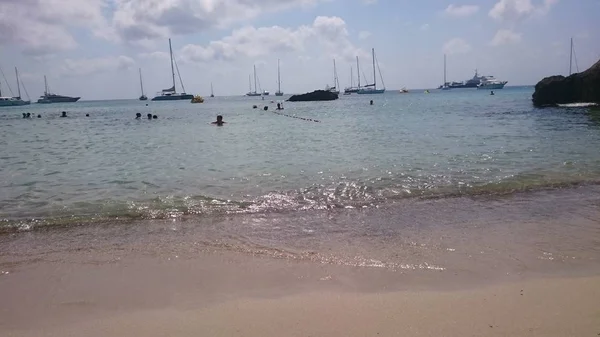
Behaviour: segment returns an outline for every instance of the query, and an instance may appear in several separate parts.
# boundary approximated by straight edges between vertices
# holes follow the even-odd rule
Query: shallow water
[[[600,121],[584,108],[534,109],[530,101],[532,87],[504,89],[493,96],[478,90],[434,91],[430,94],[415,92],[404,95],[392,92],[367,98],[376,100],[373,106],[362,96],[344,96],[333,102],[285,103],[285,114],[321,121],[317,123],[272,113],[275,105],[255,98],[231,97],[208,99],[202,104],[169,102],[107,101],[0,109],[0,213],[4,230],[33,228],[37,226],[125,219],[160,219],[220,213],[255,213],[374,206],[414,197],[501,194],[600,182]],[[158,114],[159,120],[134,120],[136,112]],[[218,113],[228,122],[223,128],[210,125]],[[42,118],[22,119],[21,112],[41,114]],[[253,104],[268,104],[271,110],[252,109]],[[68,110],[69,118],[58,118],[61,110]]]

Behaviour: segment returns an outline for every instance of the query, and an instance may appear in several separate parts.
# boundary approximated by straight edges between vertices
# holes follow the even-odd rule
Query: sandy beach
[[[34,315],[16,326],[3,320],[0,331],[3,336],[18,337],[51,336],[298,336],[548,336],[596,336],[600,331],[600,277],[566,279],[542,279],[457,291],[410,291],[363,293],[339,291],[308,292],[285,296],[257,297],[244,297],[196,308],[189,303],[203,303],[203,297],[187,291],[188,306],[172,305],[157,308],[149,307],[125,310],[119,309],[112,314],[90,313],[92,303],[67,303],[54,307],[44,315],[59,317],[61,311],[70,313],[67,322],[59,319],[38,326]]]
[[[457,198],[415,201],[374,209],[191,218],[187,220],[136,221],[60,227],[4,234],[0,238],[0,335],[14,337],[57,336],[467,336],[597,336],[600,332],[600,253],[597,203],[598,187],[591,187],[532,193],[496,198]]]

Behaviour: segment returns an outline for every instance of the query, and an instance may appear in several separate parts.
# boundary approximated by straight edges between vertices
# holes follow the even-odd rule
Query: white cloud
[[[536,14],[539,15],[546,15],[559,0],[545,0],[537,7],[533,4],[531,0],[499,0],[489,12],[489,16],[498,21],[517,21],[521,19],[529,17]]]
[[[360,33],[359,31],[358,38],[362,40],[369,38],[371,35],[372,34],[368,31],[361,31]]]
[[[449,55],[456,54],[462,54],[467,53],[472,50],[472,48],[464,39],[460,38],[453,38],[445,43],[443,47],[443,52]]]
[[[421,25],[420,29],[424,31],[425,31],[429,30],[430,26],[430,25],[426,23],[426,24]]]
[[[502,29],[498,31],[497,32],[494,37],[490,43],[491,46],[500,46],[504,45],[517,43],[521,41],[522,38],[520,33],[516,33],[510,30],[506,29]]]
[[[444,13],[448,16],[459,17],[467,17],[472,15],[478,12],[479,10],[479,6],[475,5],[457,5],[451,4],[445,9]]]
[[[338,17],[321,17],[316,18],[311,26],[301,26],[295,29],[285,28],[277,26],[256,28],[249,26],[234,31],[231,35],[216,41],[212,41],[207,45],[203,46],[190,44],[183,47],[180,53],[186,62],[208,62],[213,60],[230,61],[247,58],[254,58],[275,53],[299,52],[304,50],[306,44],[313,41],[317,42],[324,48],[325,54],[334,58],[339,58],[352,61],[356,55],[365,56],[365,52],[356,47],[349,41],[349,37],[344,20]]]
[[[0,45],[5,44],[16,45],[26,53],[34,55],[43,55],[74,48],[77,44],[70,33],[70,28],[87,28],[99,31],[106,23],[102,14],[105,4],[105,0],[0,0]]]
[[[255,17],[266,12],[272,12],[295,7],[309,6],[325,0],[258,0],[254,1],[242,0],[119,0],[115,2],[116,6],[112,21],[115,34],[123,40],[130,42],[145,39],[160,39],[175,35],[189,34],[203,31],[213,28],[224,28],[235,22],[242,22]]]
[[[122,56],[113,56],[96,58],[68,59],[64,60],[64,63],[61,68],[61,72],[65,75],[88,75],[101,72],[105,72],[117,70],[122,70],[131,68],[135,63],[135,61],[129,57],[121,55]]]
[[[171,57],[169,57],[169,53],[160,51],[153,51],[155,52],[142,53],[138,54],[139,57],[144,59],[161,60],[167,60]]]

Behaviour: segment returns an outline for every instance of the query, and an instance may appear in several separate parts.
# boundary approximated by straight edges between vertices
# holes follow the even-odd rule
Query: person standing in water
[[[226,122],[223,121],[223,117],[222,115],[218,115],[216,121],[211,123],[211,124],[219,126],[224,126],[222,125],[226,123]]]

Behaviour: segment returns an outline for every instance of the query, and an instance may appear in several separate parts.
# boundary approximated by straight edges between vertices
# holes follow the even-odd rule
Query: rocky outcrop
[[[317,90],[312,92],[299,95],[293,95],[287,100],[291,102],[308,101],[328,101],[335,100],[339,98],[338,94],[325,90]]]
[[[545,78],[536,84],[534,93],[532,96],[533,105],[541,107],[546,106],[553,106],[558,104],[577,103],[595,103],[600,104],[600,60],[591,67],[582,73],[573,74],[567,77],[561,76],[553,76]]]

